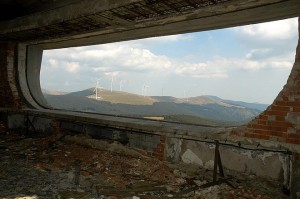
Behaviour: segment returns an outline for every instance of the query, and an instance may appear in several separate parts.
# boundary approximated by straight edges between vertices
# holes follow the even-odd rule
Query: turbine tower
[[[96,92],[95,98],[97,101],[98,97],[98,92],[99,86],[99,82],[101,79],[102,78],[98,79],[97,78],[96,86],[94,90],[95,94]],[[101,98],[100,95],[99,98]],[[100,89],[102,88],[101,86]]]
[[[151,87],[149,86],[144,83],[143,85],[142,92],[143,96],[145,97],[147,93],[147,88]]]
[[[123,81],[122,79],[119,83],[119,91],[122,91],[123,85]]]
[[[113,87],[114,77],[112,73],[111,80],[111,93],[113,91]]]
[[[188,102],[188,98],[186,94],[189,92],[185,90],[184,91],[184,98],[186,102]]]

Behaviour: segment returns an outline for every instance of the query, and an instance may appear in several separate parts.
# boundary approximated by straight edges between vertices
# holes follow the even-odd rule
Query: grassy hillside
[[[122,104],[142,105],[151,105],[158,100],[156,100],[152,98],[147,96],[143,96],[125,92],[118,91],[114,91],[112,92],[108,90],[102,89],[98,89],[98,96],[101,101],[106,101],[115,104],[119,103]],[[95,95],[94,88],[91,88],[86,90],[70,93],[66,95],[70,96],[85,97],[94,98],[95,100]]]
[[[64,109],[78,111],[91,112],[103,114],[120,115],[137,117],[141,118],[154,116],[165,120],[186,123],[190,123],[204,125],[222,125],[226,126],[230,125],[234,125],[249,121],[262,111],[247,107],[256,106],[251,103],[242,102],[234,104],[235,101],[227,101],[217,97],[211,96],[204,96],[194,97],[186,99],[169,96],[143,96],[124,92],[104,90],[98,90],[98,100],[95,99],[95,93],[93,88],[67,94],[55,95],[46,94],[45,97],[51,106],[60,109]]]

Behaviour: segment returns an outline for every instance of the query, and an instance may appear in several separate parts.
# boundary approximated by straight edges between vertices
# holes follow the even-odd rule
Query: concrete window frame
[[[177,21],[170,23],[167,20],[154,25],[150,23],[150,25],[142,24],[124,26],[124,28],[103,30],[95,30],[90,32],[80,33],[75,35],[61,36],[54,38],[39,40],[35,40],[18,44],[18,61],[17,65],[18,71],[18,78],[20,86],[20,89],[29,106],[38,109],[53,109],[46,101],[42,93],[40,83],[40,75],[43,52],[45,50],[94,45],[125,41],[159,36],[163,36],[186,33],[219,29],[239,26],[284,19],[295,17],[298,17],[297,8],[294,8],[294,0],[287,4],[295,10],[287,12],[282,6],[276,5],[269,5],[269,9],[267,14],[262,16],[261,13],[266,13],[266,8],[262,7],[252,8],[252,12],[250,12],[246,9],[237,11],[236,13],[227,13],[220,15],[212,16],[209,18],[197,18],[189,20]],[[260,15],[256,15],[256,13],[260,13]],[[236,19],[238,15],[240,18]],[[278,13],[282,9],[284,10]]]

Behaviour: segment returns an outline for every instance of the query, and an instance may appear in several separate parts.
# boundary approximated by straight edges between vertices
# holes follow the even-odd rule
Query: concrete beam
[[[83,45],[81,41],[68,42],[68,40],[75,40],[89,38],[87,41],[90,45],[98,42],[90,42],[92,36],[93,38],[101,43],[158,36],[183,33],[197,31],[202,31],[235,26],[282,19],[299,16],[300,8],[299,0],[259,0],[255,1],[247,0],[231,0],[213,5],[191,9],[183,12],[177,12],[169,14],[163,14],[161,13],[156,16],[149,16],[141,20],[133,21],[129,21],[125,18],[121,18],[116,15],[111,15],[118,24],[112,23],[107,23],[107,20],[103,20],[103,23],[93,24],[88,24],[82,19],[95,17],[96,21],[101,19],[101,14],[112,11],[116,8],[122,8],[129,5],[139,5],[144,2],[144,8],[149,9],[149,6],[142,0],[120,1],[122,0],[104,1],[91,0],[79,2],[55,9],[33,14],[28,16],[5,22],[0,23],[0,39],[27,42],[31,44],[42,43],[65,42],[57,45],[57,47],[63,47]],[[122,33],[115,39],[98,40],[97,36],[111,34]],[[65,31],[65,27],[69,28],[73,26],[75,28]],[[127,12],[132,12],[129,8]],[[130,37],[131,33],[135,37]],[[105,28],[102,24],[106,24]]]
[[[80,1],[76,0],[72,0],[68,5],[46,11],[39,12],[26,16],[0,23],[0,35],[2,34],[18,32],[47,26],[59,23],[64,22],[93,14],[99,13],[107,10],[127,5],[133,3],[142,1],[140,0],[100,0],[102,1],[96,0],[84,0]]]
[[[242,3],[233,5],[221,5],[214,9],[206,8],[199,10],[199,12],[187,14],[183,16],[178,16],[171,18],[164,19],[139,23],[130,24],[125,27],[121,26],[113,26],[115,27],[96,31],[92,31],[89,33],[79,34],[63,37],[60,38],[34,42],[42,45],[44,49],[49,49],[90,45],[107,43],[121,41],[168,35],[186,33],[191,32],[212,30],[256,23],[282,19],[300,16],[300,4],[298,4],[298,0],[290,0],[287,1],[264,5],[257,7],[251,7],[251,9],[247,9]]]

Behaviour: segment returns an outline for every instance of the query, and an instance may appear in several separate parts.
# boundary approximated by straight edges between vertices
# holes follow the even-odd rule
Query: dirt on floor
[[[0,198],[9,199],[49,199],[58,198],[62,199],[81,198],[106,198],[131,198],[135,199],[142,198],[201,198],[205,199],[224,198],[275,199],[290,198],[283,194],[280,183],[258,178],[252,175],[234,174],[226,171],[227,180],[217,185],[206,187],[207,183],[212,182],[212,171],[189,165],[174,165],[147,156],[141,150],[127,148],[120,143],[93,139],[83,135],[66,135],[62,133],[48,136],[33,135],[25,136],[19,133],[9,132],[4,125],[0,125]]]

